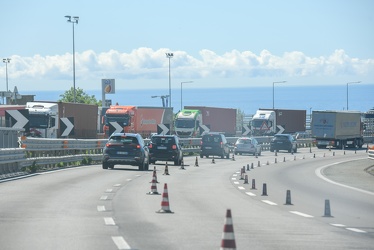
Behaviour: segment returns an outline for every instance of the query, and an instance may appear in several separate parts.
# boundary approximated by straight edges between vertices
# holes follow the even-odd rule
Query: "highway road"
[[[227,208],[231,208],[235,239],[237,249],[374,249],[374,177],[363,170],[370,164],[365,151],[332,151],[313,149],[313,153],[306,149],[299,149],[297,154],[264,152],[258,158],[247,155],[226,159],[198,159],[198,166],[194,166],[196,157],[185,157],[185,168],[169,165],[169,175],[164,175],[165,167],[162,163],[150,166],[150,171],[142,172],[130,166],[118,166],[113,170],[103,170],[100,165],[87,166],[42,173],[25,178],[0,182],[0,249],[151,249],[220,249]],[[165,182],[168,188],[168,206],[173,213],[157,213],[161,208]],[[157,171],[157,189],[160,195],[150,195],[154,166]],[[248,185],[241,178],[241,169],[245,165]],[[285,205],[288,189],[292,205]],[[326,199],[331,208],[326,209]],[[254,179],[256,189],[252,189]],[[263,188],[266,183],[266,196]]]

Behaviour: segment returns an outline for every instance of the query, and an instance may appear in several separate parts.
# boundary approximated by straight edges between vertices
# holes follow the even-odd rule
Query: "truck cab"
[[[199,128],[202,123],[202,115],[200,110],[196,110],[184,109],[177,113],[174,124],[175,133],[180,137],[197,137],[199,134]]]
[[[256,114],[253,117],[251,121],[251,129],[252,135],[260,136],[265,135],[275,135],[276,117],[275,111],[269,110],[257,110]]]
[[[28,102],[26,105],[26,109],[28,109],[29,113],[30,136],[34,137],[53,138],[57,138],[57,133],[58,125],[57,121],[58,115],[58,104],[54,103],[32,102]]]

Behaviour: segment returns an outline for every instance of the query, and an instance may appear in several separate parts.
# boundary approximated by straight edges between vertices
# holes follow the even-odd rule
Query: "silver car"
[[[234,153],[235,155],[240,154],[240,155],[244,154],[261,155],[262,148],[261,146],[255,138],[243,137],[242,137],[238,139],[237,140],[234,146]]]

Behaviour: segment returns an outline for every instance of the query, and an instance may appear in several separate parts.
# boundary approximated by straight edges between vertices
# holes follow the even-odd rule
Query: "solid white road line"
[[[306,214],[296,211],[288,211],[291,213],[304,217],[308,218],[312,218],[315,217],[307,214]]]
[[[127,242],[125,241],[123,237],[119,236],[112,236],[112,239],[115,244],[116,245],[118,249],[123,250],[130,250],[131,248]]]
[[[330,183],[347,188],[357,191],[367,194],[372,195],[374,196],[374,193],[366,190],[364,190],[357,188],[346,185],[336,182],[333,181],[329,179],[322,174],[323,169],[327,168],[327,167],[343,163],[344,161],[340,162],[338,162],[331,164],[320,167],[315,170],[315,174],[320,178]]]
[[[104,217],[105,226],[106,225],[115,225],[115,223],[112,217]]]

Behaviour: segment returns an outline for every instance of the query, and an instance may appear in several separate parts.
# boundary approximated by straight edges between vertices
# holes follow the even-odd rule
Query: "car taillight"
[[[222,149],[223,147],[223,142],[220,142],[220,145]]]
[[[176,145],[172,145],[172,149],[175,150],[177,149]]]
[[[136,146],[137,149],[140,149],[140,145],[138,143]]]
[[[148,147],[151,149],[153,147],[151,143]]]

